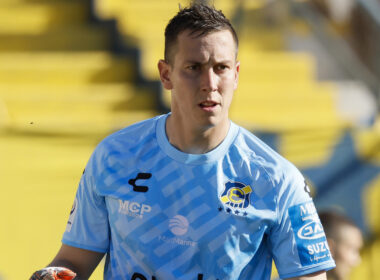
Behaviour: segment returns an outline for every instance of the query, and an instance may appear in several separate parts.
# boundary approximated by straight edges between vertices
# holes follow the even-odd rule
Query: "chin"
[[[217,127],[222,125],[223,124],[223,120],[219,117],[215,116],[210,116],[212,117],[205,118],[201,120],[202,125],[205,129],[209,129]]]

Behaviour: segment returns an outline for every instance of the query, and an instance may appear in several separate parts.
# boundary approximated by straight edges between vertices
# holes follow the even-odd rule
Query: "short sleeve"
[[[108,251],[109,247],[109,237],[108,214],[104,197],[99,195],[96,188],[97,180],[97,173],[101,167],[98,166],[101,161],[98,154],[95,149],[94,155],[92,155],[81,178],[74,202],[67,225],[66,230],[61,241],[67,245],[93,251],[104,253]]]
[[[277,206],[277,220],[270,232],[269,240],[272,253],[277,269],[281,278],[290,278],[308,274],[319,271],[333,269],[335,265],[330,253],[325,235],[315,207],[311,197],[309,188],[300,172],[292,165],[287,170],[283,183],[279,188]]]

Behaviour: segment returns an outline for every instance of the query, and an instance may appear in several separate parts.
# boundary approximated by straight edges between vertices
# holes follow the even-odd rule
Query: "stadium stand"
[[[133,59],[124,54],[116,55],[110,52],[112,40],[107,26],[90,21],[90,1],[5,0],[0,2],[0,162],[2,193],[0,197],[0,208],[3,225],[0,232],[1,246],[4,253],[0,258],[0,276],[1,280],[26,279],[35,270],[46,265],[60,247],[60,237],[64,230],[81,173],[95,145],[107,134],[126,125],[157,114],[154,95],[149,88],[136,85],[136,66]],[[93,279],[101,279],[102,268],[94,273]]]

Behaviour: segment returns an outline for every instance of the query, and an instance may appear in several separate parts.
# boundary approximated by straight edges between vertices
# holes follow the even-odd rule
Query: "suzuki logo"
[[[323,229],[322,224],[318,221],[311,220],[311,221],[305,224],[298,230],[297,234],[299,238],[304,239],[312,240],[313,239],[318,239],[324,237],[324,233]]]

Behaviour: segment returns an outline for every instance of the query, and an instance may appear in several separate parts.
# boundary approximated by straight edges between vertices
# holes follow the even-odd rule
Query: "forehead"
[[[200,36],[196,33],[192,34],[188,29],[180,33],[177,40],[177,44],[175,56],[175,60],[189,60],[200,61],[211,58],[219,60],[235,60],[236,54],[236,45],[232,34],[229,30],[225,29],[225,30],[216,31],[205,34]]]
[[[362,242],[362,235],[359,229],[350,225],[343,225],[345,226],[341,226],[339,230],[339,237],[340,241],[349,244],[357,244],[361,246]]]

